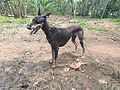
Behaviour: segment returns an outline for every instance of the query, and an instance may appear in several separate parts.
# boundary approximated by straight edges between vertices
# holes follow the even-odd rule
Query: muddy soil
[[[107,20],[85,19],[83,19],[87,22],[86,24],[81,26],[85,31],[85,41],[84,39],[86,51],[84,59],[81,59],[82,51],[78,39],[76,40],[78,45],[77,51],[75,53],[74,48],[75,48],[71,40],[63,47],[60,48],[57,63],[59,67],[54,69],[52,67],[48,62],[51,60],[51,49],[42,30],[40,30],[34,35],[29,35],[30,31],[26,29],[26,26],[18,26],[14,28],[1,28],[0,31],[0,86],[0,90],[120,90],[120,32],[118,32],[120,28],[118,24],[112,22]],[[68,20],[69,18],[64,17],[52,16],[48,19],[48,21],[53,23],[58,27],[65,27],[69,26],[74,23],[69,23]],[[68,65],[69,65],[78,59],[79,59],[84,62],[86,62],[86,65],[81,66],[81,70],[75,70],[69,69]],[[87,26],[99,27],[103,27],[108,29],[108,31],[104,31],[88,30]],[[14,23],[3,23],[0,25],[5,26],[13,26],[16,24]]]

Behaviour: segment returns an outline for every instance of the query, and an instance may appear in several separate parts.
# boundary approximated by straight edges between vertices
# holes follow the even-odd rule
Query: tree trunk
[[[106,0],[106,2],[103,12],[101,16],[101,18],[103,18],[106,8],[109,2],[109,0]]]
[[[2,1],[4,2],[4,15],[7,16],[8,16],[8,12],[6,0]]]
[[[87,0],[82,0],[82,16],[85,16],[86,8],[86,6]]]
[[[26,18],[27,16],[25,5],[25,0],[23,0],[22,3],[23,17],[21,18]]]
[[[21,18],[25,18],[26,16],[26,15],[25,2],[24,0],[18,0],[18,4],[19,8],[18,7],[19,11],[19,15]]]
[[[74,16],[75,14],[75,5],[74,0],[70,0],[71,4],[71,15]]]
[[[12,15],[15,16],[15,12],[14,7],[13,5],[15,5],[11,3],[13,2],[9,1],[11,9]]]

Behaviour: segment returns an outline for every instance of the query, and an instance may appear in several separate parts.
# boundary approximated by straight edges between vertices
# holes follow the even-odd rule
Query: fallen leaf
[[[81,62],[78,58],[76,61],[69,65],[71,69],[78,70],[76,69],[80,69],[81,65],[85,65],[86,63],[82,61]]]

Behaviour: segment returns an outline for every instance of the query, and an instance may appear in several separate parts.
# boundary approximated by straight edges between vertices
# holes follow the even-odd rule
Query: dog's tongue
[[[37,31],[37,29],[35,29],[31,31],[30,34],[31,35],[36,33]]]
[[[40,26],[35,27],[37,28],[33,28],[33,29],[30,33],[30,35],[35,34],[40,28]]]
[[[30,34],[31,36],[33,33],[33,31],[31,31]]]

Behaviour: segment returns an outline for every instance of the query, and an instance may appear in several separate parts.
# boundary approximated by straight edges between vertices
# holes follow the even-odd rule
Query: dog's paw
[[[84,59],[85,57],[85,55],[81,56],[81,59]]]
[[[52,59],[51,61],[49,61],[50,64],[54,64],[53,63]]]

